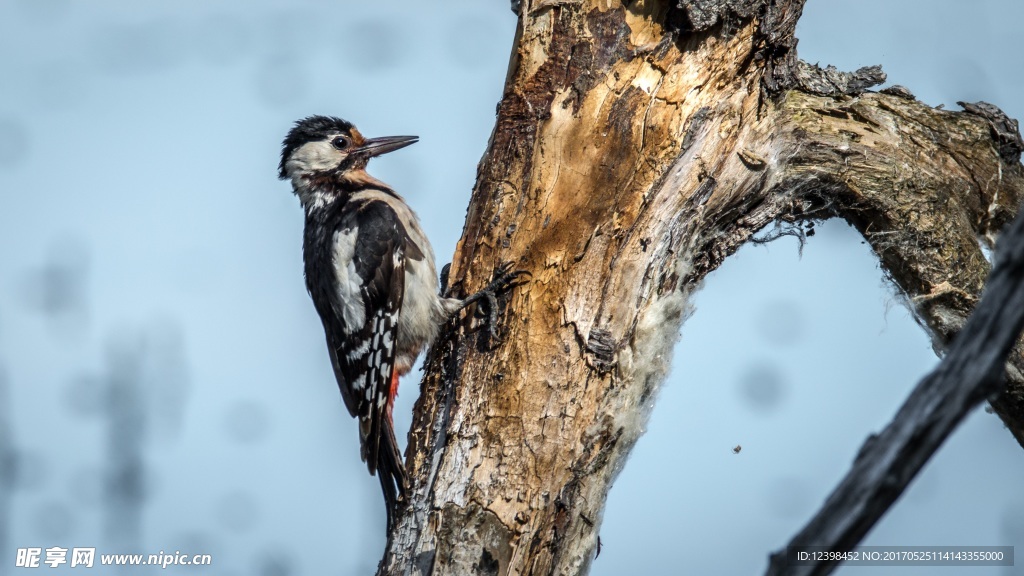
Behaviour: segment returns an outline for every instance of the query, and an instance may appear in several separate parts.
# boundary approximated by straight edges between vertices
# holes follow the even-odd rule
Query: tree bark
[[[905,91],[863,93],[885,77],[876,66],[848,74],[799,62],[793,36],[803,0],[678,0],[623,2],[611,0],[524,0],[506,85],[492,137],[482,161],[450,277],[455,290],[467,293],[484,285],[500,262],[531,272],[529,281],[502,298],[501,341],[489,343],[473,318],[465,318],[447,329],[429,354],[406,455],[414,493],[390,536],[379,574],[586,574],[593,558],[608,488],[643,429],[694,292],[707,274],[756,232],[774,221],[787,233],[804,234],[806,222],[840,216],[861,230],[941,351],[974,308],[990,266],[978,242],[989,247],[1019,207],[1024,186],[1017,126],[993,107],[980,105],[963,112],[940,112],[916,101]],[[1018,346],[1011,358],[1009,390],[993,404],[1019,441],[1024,442],[1024,359]]]

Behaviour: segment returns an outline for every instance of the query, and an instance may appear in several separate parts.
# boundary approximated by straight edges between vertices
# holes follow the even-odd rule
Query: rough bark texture
[[[593,559],[607,490],[643,429],[693,292],[704,277],[757,231],[775,221],[798,230],[802,220],[844,217],[863,233],[941,351],[962,325],[976,303],[990,266],[981,251],[1018,210],[1024,185],[1017,128],[994,107],[979,104],[968,112],[944,112],[916,102],[908,91],[889,94],[863,93],[885,76],[875,67],[848,74],[807,65],[796,59],[793,31],[802,8],[801,0],[676,0],[627,3],[609,0],[522,0],[515,48],[494,132],[484,156],[451,272],[452,285],[466,293],[485,284],[497,264],[510,261],[533,276],[503,299],[502,340],[492,347],[468,318],[446,332],[430,353],[410,436],[408,463],[414,487],[412,500],[390,535],[380,574],[583,574]],[[1019,348],[1012,355],[1011,387],[994,405],[1019,440],[1024,441],[1024,359]]]

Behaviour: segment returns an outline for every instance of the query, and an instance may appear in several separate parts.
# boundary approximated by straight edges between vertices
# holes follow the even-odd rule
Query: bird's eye
[[[342,136],[338,136],[332,140],[332,146],[341,151],[349,146],[349,140]]]

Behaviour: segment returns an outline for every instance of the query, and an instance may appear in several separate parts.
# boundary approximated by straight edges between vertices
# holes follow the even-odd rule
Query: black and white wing
[[[330,295],[330,313],[324,323],[331,357],[339,387],[349,412],[359,419],[362,456],[372,474],[378,474],[387,498],[405,490],[405,474],[393,429],[389,404],[395,357],[398,322],[403,300],[405,276],[405,230],[393,209],[382,201],[348,201],[338,221],[332,240],[331,254],[335,288]]]

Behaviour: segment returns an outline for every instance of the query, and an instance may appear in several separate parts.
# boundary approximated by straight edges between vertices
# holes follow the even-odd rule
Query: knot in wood
[[[615,342],[610,332],[603,329],[595,328],[590,331],[586,346],[586,350],[591,356],[591,360],[590,364],[602,374],[609,372],[615,366]]]

